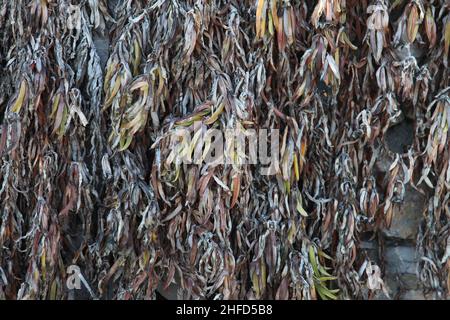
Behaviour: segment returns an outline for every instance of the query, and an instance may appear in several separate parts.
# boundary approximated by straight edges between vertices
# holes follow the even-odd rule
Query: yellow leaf
[[[58,98],[58,104],[56,109],[56,113],[54,115],[54,124],[52,132],[52,134],[55,134],[58,130],[58,134],[60,134],[62,125],[64,122],[66,117],[65,112],[65,101],[60,98]]]
[[[223,111],[225,106],[224,103],[221,103],[217,109],[205,122],[206,125],[210,125],[214,123],[218,118]]]
[[[258,0],[257,4],[256,15],[256,37],[259,38],[263,37],[265,33],[266,15],[265,10],[266,12],[266,1],[264,0]]]
[[[134,43],[134,56],[133,67],[133,71],[134,75],[137,75],[139,70],[139,67],[141,59],[141,53],[140,46],[138,40],[135,40]]]
[[[111,104],[114,98],[118,92],[120,88],[121,80],[121,79],[120,75],[118,75],[115,80],[114,85],[109,96],[109,97],[105,103],[105,107],[109,107]]]
[[[56,280],[53,280],[52,285],[51,283],[50,294],[49,299],[52,300],[56,300],[57,290],[57,285]]]
[[[267,275],[266,266],[264,262],[264,258],[262,256],[261,258],[261,264],[260,262],[261,270],[261,281],[262,287],[261,289],[263,292],[266,286],[266,281]]]
[[[109,84],[114,70],[116,66],[116,64],[109,64],[107,68],[107,71],[105,77],[104,86],[104,90],[105,94],[107,93],[107,89],[108,89],[107,85]]]
[[[340,36],[340,40],[344,42],[346,44],[353,50],[357,50],[359,48],[353,44],[348,37],[348,35],[344,32],[342,32]]]
[[[131,136],[123,137],[120,140],[119,152],[127,149],[130,145],[132,141],[132,136],[130,135]]]
[[[55,115],[58,108],[61,96],[60,94],[57,94],[55,98],[54,99],[53,105],[52,107],[52,111],[50,115],[50,118],[53,118]]]
[[[444,48],[445,56],[447,56],[449,51],[450,43],[450,19],[447,19],[446,26],[445,24],[444,42]]]
[[[294,169],[296,181],[299,181],[299,173],[298,158],[296,152],[294,155]]]
[[[67,128],[66,129],[67,122],[69,115],[69,113],[67,108],[64,104],[63,111],[63,115],[61,125],[60,124],[58,135],[60,139],[64,134],[65,133]]]
[[[277,0],[272,0],[271,3],[271,13],[273,24],[275,28],[276,31],[278,31],[280,27],[279,25],[279,21],[277,9]]]
[[[290,186],[291,188],[290,183],[289,181],[284,181],[284,185],[286,193],[289,194],[290,194]]]
[[[418,31],[419,26],[418,21],[418,13],[417,6],[413,5],[410,12],[408,19],[407,26],[407,34],[409,42],[414,42]]]
[[[315,253],[314,248],[312,245],[309,248],[309,261],[313,269],[314,273],[314,274],[318,276],[319,274],[318,266],[317,265]]]
[[[253,271],[252,277],[253,291],[254,289],[256,298],[259,298],[260,294],[259,281],[258,276],[255,271],[254,273]]]
[[[26,92],[27,86],[26,82],[27,81],[23,80],[20,87],[18,96],[14,104],[13,105],[11,110],[16,113],[20,112],[21,109],[23,104]]]
[[[302,216],[307,217],[308,217],[308,214],[307,213],[302,206],[302,202],[301,197],[300,195],[297,199],[297,203],[296,208],[297,210]]]
[[[268,30],[270,35],[273,36],[274,34],[273,20],[271,12],[269,12],[268,20],[269,18]]]
[[[45,282],[46,276],[46,255],[45,250],[42,250],[42,253],[40,259],[41,257],[41,265],[42,277]]]
[[[306,77],[300,86],[299,86],[294,95],[294,99],[296,99],[300,98],[303,94],[305,90],[306,84]]]

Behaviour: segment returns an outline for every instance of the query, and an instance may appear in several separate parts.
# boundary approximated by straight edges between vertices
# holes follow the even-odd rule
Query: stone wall
[[[406,186],[403,203],[395,208],[390,228],[385,228],[375,237],[370,237],[362,243],[361,248],[367,251],[368,255],[382,268],[383,279],[390,297],[381,292],[376,299],[400,299],[405,300],[432,299],[432,295],[425,295],[417,275],[418,258],[416,247],[416,242],[426,203],[426,196],[410,186]],[[378,173],[386,176],[396,154],[402,154],[413,141],[414,129],[411,120],[405,117],[402,121],[389,129],[387,133],[385,142],[388,152],[380,157],[377,164]]]

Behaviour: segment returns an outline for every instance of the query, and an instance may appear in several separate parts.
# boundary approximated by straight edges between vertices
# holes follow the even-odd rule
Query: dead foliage
[[[384,287],[381,270],[358,249],[362,231],[375,231],[391,223],[395,206],[400,206],[407,183],[420,190],[431,189],[419,239],[420,281],[442,299],[450,288],[450,168],[449,163],[450,85],[449,80],[450,6],[447,0],[294,0],[210,1],[0,0],[0,247],[0,299],[66,299],[67,266],[79,265],[96,297],[120,299],[154,299],[156,287],[178,283],[180,297],[219,299],[319,299],[367,298]],[[169,141],[180,125],[200,138],[208,128],[281,129],[282,140],[279,166],[273,176],[261,175],[257,166],[239,163],[233,165],[181,164]],[[387,152],[383,134],[406,113],[413,114],[415,132],[413,144],[402,154],[396,154],[387,176],[378,179],[375,166],[379,154]],[[110,40],[109,59],[103,69],[94,39],[100,34]],[[243,156],[230,149],[226,155],[236,160]],[[80,15],[74,21],[73,6],[80,8]],[[192,153],[199,140],[193,139],[188,151]]]

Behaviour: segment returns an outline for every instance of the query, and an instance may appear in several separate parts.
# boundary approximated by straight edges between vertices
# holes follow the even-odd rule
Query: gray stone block
[[[385,228],[383,231],[385,236],[391,238],[416,241],[420,223],[422,219],[422,215],[425,205],[425,196],[411,187],[407,186],[406,188],[403,205],[395,207],[391,225],[389,229]]]

